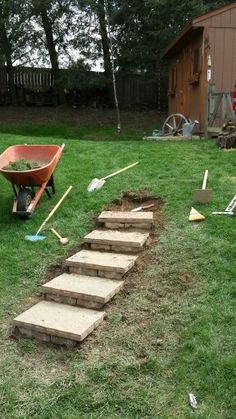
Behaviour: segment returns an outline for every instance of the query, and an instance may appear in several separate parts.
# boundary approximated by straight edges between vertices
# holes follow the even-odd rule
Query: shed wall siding
[[[210,28],[209,31],[210,51],[212,62],[212,78],[211,82],[214,83],[218,92],[230,92],[234,89],[234,85],[236,80],[236,29],[226,28]]]
[[[205,98],[204,94],[206,83],[206,74],[204,52],[202,42],[202,36],[200,36],[187,45],[181,51],[172,62],[170,67],[169,82],[170,80],[169,89],[169,114],[176,113],[181,113],[192,120],[199,120],[201,129],[204,129],[205,107]],[[193,51],[196,47],[200,49],[201,69],[200,75],[198,83],[189,83],[192,76],[193,60]],[[171,69],[173,65],[176,65],[177,73],[177,79],[176,88],[174,94],[171,88]]]
[[[236,28],[236,6],[233,8],[219,13],[214,16],[208,17],[209,18],[199,20],[198,23],[195,23],[194,26],[204,26],[210,28]]]
[[[211,82],[214,83],[218,92],[230,92],[234,89],[234,85],[236,80],[236,6],[232,4],[231,8],[227,9],[205,19],[199,19],[197,23],[194,23],[194,26],[203,26],[209,29],[210,52],[212,60],[212,78]]]
[[[168,51],[168,57],[175,57],[177,72],[177,85],[174,94],[169,95],[169,114],[179,112],[190,118],[199,120],[201,129],[205,129],[208,86],[207,79],[207,57],[210,53],[212,68],[212,75],[210,83],[215,85],[217,92],[233,92],[236,81],[236,3],[232,4],[221,10],[210,13],[206,16],[200,17],[193,20],[192,27],[189,27],[187,32],[174,43]],[[197,45],[201,46],[202,43],[202,61],[200,78],[198,84],[190,84],[189,79],[192,66],[192,50]],[[195,27],[203,29],[203,37],[199,35],[196,39]],[[184,44],[188,38],[188,45]]]

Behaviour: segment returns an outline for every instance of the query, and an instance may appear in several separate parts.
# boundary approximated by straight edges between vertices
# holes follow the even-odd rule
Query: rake
[[[42,229],[58,208],[66,197],[72,188],[72,186],[70,186],[58,202],[41,225],[37,231],[35,235],[26,235],[25,238],[26,240],[33,241],[37,241],[45,239],[46,237],[39,234]]]

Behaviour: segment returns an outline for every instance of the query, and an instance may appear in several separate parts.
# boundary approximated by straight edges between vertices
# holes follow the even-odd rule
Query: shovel
[[[112,177],[124,171],[128,170],[128,169],[133,167],[139,163],[140,162],[136,162],[132,164],[111,174],[105,177],[100,179],[96,178],[93,179],[88,186],[87,190],[88,192],[92,192],[92,191],[101,189],[105,183],[107,179]]]
[[[203,203],[207,203],[211,201],[211,197],[212,195],[211,190],[207,189],[206,190],[208,175],[208,170],[205,170],[203,179],[202,188],[203,189],[197,189],[193,191],[193,201],[196,202]]]
[[[137,212],[151,208],[155,206],[155,204],[151,204],[143,206],[142,206],[132,209],[131,212]]]
[[[39,235],[40,232],[47,222],[52,216],[57,209],[61,204],[68,194],[72,188],[72,186],[70,186],[58,202],[41,225],[35,235],[26,235],[25,238],[26,240],[33,241],[37,241],[42,240],[46,238],[45,236]]]

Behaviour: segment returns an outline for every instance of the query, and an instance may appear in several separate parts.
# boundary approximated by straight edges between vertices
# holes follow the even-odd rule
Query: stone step
[[[126,211],[128,212],[118,211],[104,211],[99,215],[98,220],[99,222],[104,224],[106,228],[128,228],[130,227],[150,230],[153,224],[153,212],[148,212],[142,211],[138,212]]]
[[[55,278],[43,285],[43,291],[45,298],[59,302],[74,305],[90,308],[101,309],[115,294],[119,292],[125,281],[117,281],[104,278],[64,273],[63,274]]]
[[[21,333],[25,336],[35,338],[39,340],[59,344],[70,345],[74,343],[83,341],[102,321],[105,315],[105,312],[77,307],[64,304],[59,304],[55,302],[41,301],[14,319],[14,324],[19,331]]]
[[[66,264],[69,268],[69,272],[74,273],[82,274],[92,276],[96,276],[103,277],[111,279],[121,279],[126,272],[133,267],[138,256],[123,254],[102,252],[96,251],[86,250],[82,250],[77,253],[66,260]]]
[[[84,241],[90,244],[91,249],[96,250],[110,251],[121,252],[128,252],[135,253],[142,250],[144,244],[147,240],[149,236],[149,233],[135,232],[131,232],[112,230],[95,230],[85,236]]]

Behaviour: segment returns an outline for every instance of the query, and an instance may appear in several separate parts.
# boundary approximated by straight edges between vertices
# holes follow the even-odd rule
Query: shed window
[[[195,48],[193,51],[193,74],[201,73],[200,72],[200,48]]]

